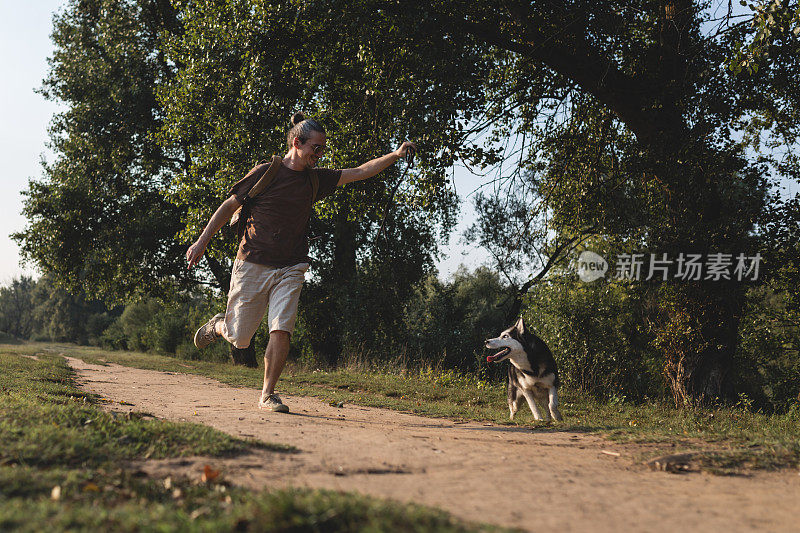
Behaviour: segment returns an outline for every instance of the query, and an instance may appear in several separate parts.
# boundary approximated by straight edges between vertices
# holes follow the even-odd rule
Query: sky
[[[64,0],[34,0],[30,2],[18,2],[10,0],[0,0],[0,69],[5,75],[0,87],[0,158],[4,166],[0,181],[0,286],[22,273],[34,274],[33,269],[20,267],[18,247],[10,238],[9,234],[22,229],[26,223],[22,213],[22,191],[27,188],[28,178],[41,176],[41,157],[52,159],[52,154],[47,149],[47,128],[53,114],[59,110],[59,104],[47,101],[33,90],[40,87],[47,71],[47,59],[53,49],[49,38],[53,13],[64,4]]]
[[[68,3],[64,0],[35,0],[28,2],[0,0],[0,69],[7,74],[0,88],[0,159],[4,164],[3,175],[0,179],[0,284],[5,285],[13,278],[23,274],[38,276],[32,266],[21,266],[18,246],[9,235],[24,228],[25,220],[21,213],[23,206],[22,191],[26,190],[30,178],[40,178],[42,174],[40,159],[53,160],[53,153],[47,149],[48,137],[47,129],[53,114],[63,109],[58,103],[48,101],[34,90],[40,88],[48,70],[47,58],[52,54],[53,47],[50,38],[52,15]],[[460,235],[475,215],[468,200],[463,206],[459,224],[450,240],[450,245],[442,249],[444,256],[437,265],[441,276],[446,278],[462,263],[472,270],[489,257],[485,251],[460,244]],[[455,171],[457,190],[463,199],[478,186],[480,180],[459,169]]]

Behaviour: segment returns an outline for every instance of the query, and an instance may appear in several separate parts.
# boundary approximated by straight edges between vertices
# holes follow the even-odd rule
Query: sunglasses
[[[312,144],[311,147],[315,155],[320,156],[322,156],[325,152],[327,148],[325,146],[317,144]]]

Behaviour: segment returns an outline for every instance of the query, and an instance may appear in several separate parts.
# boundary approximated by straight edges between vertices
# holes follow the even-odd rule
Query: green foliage
[[[145,346],[151,350],[157,353],[175,354],[178,345],[190,337],[190,329],[186,319],[185,307],[170,308],[166,307],[161,309],[151,317],[151,320],[146,324],[144,332]]]
[[[149,344],[149,339],[147,335],[147,328],[149,323],[154,319],[161,307],[158,301],[154,299],[147,299],[132,303],[126,306],[121,316],[117,320],[120,328],[126,340],[124,348],[136,351],[146,351]]]
[[[81,344],[98,343],[103,331],[112,319],[113,310],[109,310],[102,302],[92,301],[83,290],[70,293],[56,285],[53,275],[45,275],[30,286],[30,297],[33,307],[29,320],[30,338],[53,341],[71,341]]]
[[[13,279],[8,286],[0,287],[0,330],[23,339],[34,338],[41,340],[60,341],[66,340],[81,343],[99,344],[103,332],[113,320],[114,312],[106,308],[102,303],[89,300],[84,292],[80,291],[74,295],[56,287],[52,276],[46,275],[35,281],[31,278],[25,276]]]
[[[769,412],[785,412],[796,407],[800,397],[800,329],[793,313],[786,310],[789,299],[785,293],[775,293],[764,288],[755,288],[748,291],[747,312],[743,317],[740,332],[741,339],[737,352],[736,362],[737,388],[748,400],[751,405]]]
[[[113,301],[131,301],[147,295],[169,300],[171,291],[206,282],[225,290],[235,243],[221,239],[213,241],[194,279],[182,266],[183,246],[194,239],[229,189],[257,160],[282,150],[289,115],[300,108],[328,126],[330,155],[324,165],[349,168],[391,150],[408,137],[420,141],[418,169],[410,173],[388,208],[389,193],[399,175],[399,165],[385,171],[382,178],[349,186],[320,205],[314,231],[326,235],[313,249],[318,298],[329,303],[317,313],[344,316],[354,302],[349,294],[370,294],[381,283],[397,295],[392,303],[402,307],[404,292],[430,271],[438,241],[446,236],[455,221],[456,203],[446,175],[460,142],[447,128],[460,111],[481,105],[482,75],[468,69],[486,63],[482,51],[437,37],[435,44],[410,40],[387,12],[370,26],[355,23],[356,12],[345,18],[350,28],[334,17],[322,17],[303,3],[189,2],[73,0],[55,20],[53,64],[42,93],[65,103],[68,110],[54,120],[52,134],[58,158],[41,180],[31,182],[25,205],[29,226],[15,236],[25,256],[47,272],[53,272],[60,285]],[[333,362],[347,340],[341,331],[317,331],[315,349]],[[377,243],[377,229],[389,209],[385,243]],[[459,76],[469,87],[429,82],[428,75],[444,81]],[[391,330],[397,321],[396,313],[378,327]],[[403,48],[402,62],[391,55],[394,48]],[[366,4],[359,15],[377,14]],[[326,46],[315,46],[322,35]]]
[[[751,13],[751,18],[748,22],[749,30],[743,40],[736,42],[732,54],[727,63],[728,68],[739,76],[745,68],[748,75],[754,75],[764,63],[770,59],[770,49],[787,41],[793,41],[797,44],[797,38],[800,34],[800,5],[796,2],[781,0],[770,0],[762,2],[751,2],[744,0],[739,0],[740,5],[747,8]]]
[[[650,346],[651,336],[640,320],[645,307],[642,296],[620,285],[599,280],[592,283],[584,283],[573,277],[555,277],[548,282],[536,285],[530,292],[523,315],[529,327],[547,342],[557,361],[560,377],[566,388],[580,394],[606,400],[625,397],[635,400],[663,397],[665,392],[661,380],[661,370],[658,355]]]
[[[115,316],[110,312],[101,312],[97,313],[93,313],[87,318],[85,326],[86,336],[88,344],[97,346],[101,344],[105,331],[115,322]]]
[[[298,330],[294,336],[302,346],[307,357],[326,365],[334,365],[343,357],[347,357],[354,351],[368,351],[372,359],[384,361],[403,345],[406,334],[403,321],[404,310],[413,299],[415,287],[433,268],[429,248],[409,231],[403,240],[391,246],[384,256],[358,264],[353,272],[337,274],[336,270],[323,264],[318,267],[319,277],[315,276],[305,283],[301,297]]]
[[[199,359],[224,361],[229,358],[227,342],[219,342],[202,351],[198,351],[192,343],[195,330],[216,313],[220,304],[216,298],[187,294],[176,296],[169,300],[161,300],[149,298],[133,302],[127,305],[121,315],[103,334],[103,345],[112,348],[156,353],[168,355],[176,355],[184,359]]]
[[[54,163],[44,165],[42,179],[32,180],[26,193],[24,212],[29,224],[13,236],[19,242],[22,255],[52,277],[60,286],[117,302],[133,294],[168,292],[177,283],[189,284],[181,255],[185,247],[175,240],[182,214],[164,196],[177,163],[152,141],[163,119],[154,95],[155,87],[172,72],[158,46],[159,35],[170,21],[168,3],[149,0],[71,0],[55,19],[52,37],[55,45],[49,73],[42,90],[44,97],[61,102],[67,110],[55,116],[51,126],[52,147],[57,156]]]
[[[510,325],[506,323],[507,310],[510,302],[508,290],[495,272],[483,267],[469,273],[462,265],[452,276],[448,282],[443,283],[435,276],[430,276],[417,290],[415,296],[406,306],[403,329],[408,332],[403,349],[410,361],[423,367],[430,366],[439,370],[452,369],[475,371],[486,367],[482,357],[485,353],[484,340],[494,336]],[[491,366],[488,371],[496,375],[505,371]]]
[[[430,272],[438,243],[452,228],[457,205],[446,174],[460,143],[450,129],[459,112],[481,105],[482,75],[469,69],[486,63],[481,51],[451,40],[410,40],[391,14],[373,10],[371,5],[331,5],[348,16],[317,16],[326,7],[293,2],[256,4],[234,1],[178,3],[183,29],[166,37],[166,53],[179,67],[176,77],[158,88],[166,119],[158,141],[175,152],[188,146],[191,164],[170,195],[170,201],[186,212],[184,239],[196,237],[233,182],[262,157],[284,150],[287,119],[298,108],[327,126],[329,154],[320,164],[336,168],[355,167],[367,160],[389,152],[407,138],[420,142],[417,168],[409,173],[389,206],[390,193],[399,178],[401,164],[388,168],[380,177],[347,186],[317,206],[312,231],[323,238],[313,243],[313,278],[304,290],[299,334],[314,357],[328,364],[336,363],[344,347],[398,336],[402,309],[415,284]],[[207,253],[221,264],[228,264],[236,243],[214,240]],[[386,216],[385,240],[378,241],[377,232]],[[442,83],[458,76],[462,85]],[[370,17],[370,24],[363,24],[358,18]]]
[[[100,345],[107,348],[119,350],[126,349],[128,342],[127,336],[119,320],[117,319],[112,322],[103,332],[100,338]]]
[[[713,2],[631,3],[620,6],[574,4],[559,10],[546,3],[516,4],[493,10],[490,2],[443,1],[428,3],[425,10],[451,32],[465,32],[497,51],[493,85],[487,88],[488,109],[485,123],[490,142],[508,138],[507,156],[496,167],[495,187],[475,198],[479,219],[468,237],[490,249],[495,265],[521,294],[528,290],[535,275],[544,276],[550,267],[563,265],[571,250],[587,233],[628,245],[630,251],[670,254],[716,251],[754,255],[757,250],[782,250],[774,255],[798,263],[794,248],[783,246],[796,231],[799,219],[788,211],[770,218],[770,208],[780,207],[775,191],[779,177],[796,180],[800,166],[792,150],[798,134],[796,79],[800,73],[798,41],[787,38],[774,48],[774,60],[751,76],[737,76],[719,67],[750,29],[743,25],[711,24],[717,6]],[[642,288],[651,303],[639,319],[652,330],[665,364],[664,376],[677,402],[684,404],[730,396],[737,324],[742,317],[745,285],[720,283],[658,289]],[[693,327],[675,327],[679,315]]]
[[[317,300],[324,292],[313,282],[303,289],[298,327],[292,337],[297,357],[306,365],[332,367],[357,364],[370,368],[396,367],[413,369],[430,367],[438,369],[477,370],[483,349],[483,340],[506,326],[507,291],[495,273],[482,267],[471,273],[462,267],[444,284],[433,274],[428,275],[423,281],[406,287],[394,287],[388,280],[392,275],[380,269],[359,270],[355,292],[346,295],[350,311],[339,320],[331,320],[329,301]],[[336,360],[328,360],[318,355],[327,328],[344,330],[342,356]]]
[[[226,360],[229,354],[223,342],[200,354],[194,347],[192,340],[194,331],[220,308],[221,302],[212,295],[200,295],[189,293],[175,293],[170,299],[146,298],[135,300],[124,307],[110,309],[100,302],[90,301],[82,290],[73,295],[55,286],[49,274],[36,281],[26,278],[15,279],[6,287],[0,288],[0,324],[6,332],[20,338],[49,341],[65,341],[111,348],[154,352],[164,354],[178,354],[181,358],[196,359],[201,357],[219,361]]]
[[[781,307],[785,312],[784,320],[792,321],[800,314],[800,286],[796,281],[800,275],[800,195],[792,198],[776,201],[764,221],[764,236],[767,240],[767,246],[764,255],[764,263],[770,267],[764,271],[764,285],[774,292],[779,294],[786,299]]]
[[[0,331],[19,338],[27,338],[32,334],[34,305],[33,298],[33,288],[35,284],[34,280],[28,276],[23,276],[12,279],[8,286],[0,287]]]

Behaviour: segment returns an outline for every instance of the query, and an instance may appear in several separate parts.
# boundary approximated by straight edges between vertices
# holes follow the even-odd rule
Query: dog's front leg
[[[558,408],[558,395],[556,387],[550,387],[548,391],[549,400],[548,403],[548,408],[553,418],[558,421],[562,421],[562,417]]]
[[[525,398],[526,399],[533,414],[536,420],[544,420],[535,401],[535,398],[533,392],[526,389],[521,389]]]
[[[507,401],[509,409],[510,415],[510,420],[513,420],[515,414],[518,408],[518,390],[510,381],[508,384],[507,397]]]
[[[515,388],[515,394],[513,398],[509,395],[508,403],[510,414],[510,420],[513,420],[515,415],[518,410],[523,398],[518,389]]]
[[[511,365],[509,365],[509,370],[507,384],[507,398],[511,421],[514,417],[519,408],[522,398],[521,390],[516,381],[516,376]]]

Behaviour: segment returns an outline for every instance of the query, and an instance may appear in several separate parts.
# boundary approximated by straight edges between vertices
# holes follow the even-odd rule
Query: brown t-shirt
[[[237,258],[248,262],[281,268],[309,261],[307,237],[312,206],[312,191],[311,180],[308,170],[294,171],[282,164],[276,176],[266,189],[250,201],[250,215],[246,222],[246,228],[238,249]],[[255,167],[242,179],[232,186],[230,193],[240,202],[268,167],[269,163]],[[316,200],[320,200],[332,194],[341,176],[341,170],[318,168],[319,187]]]

